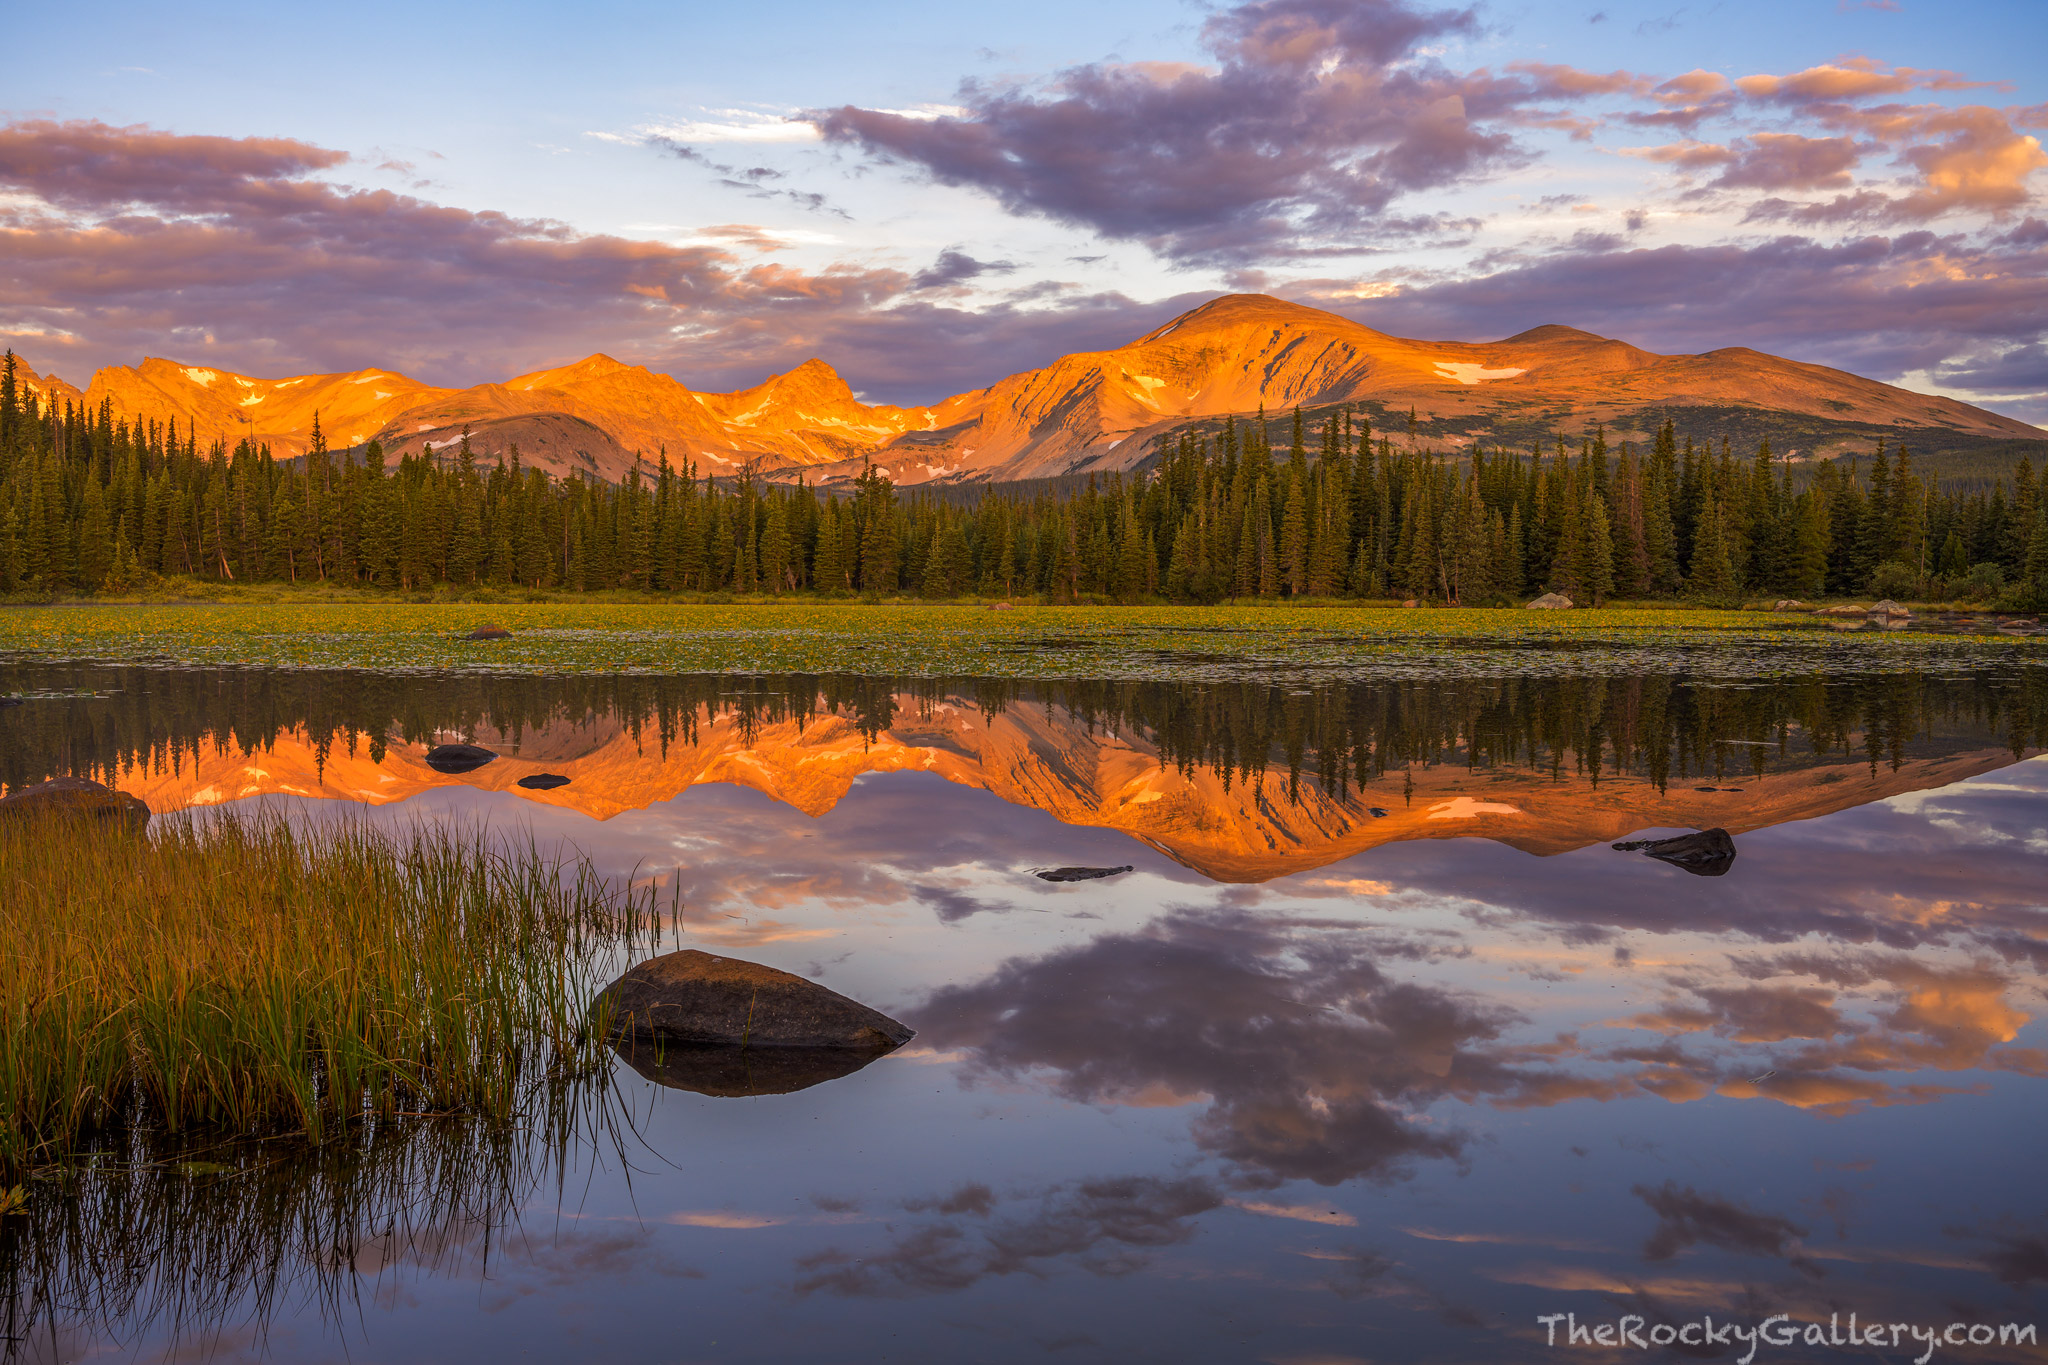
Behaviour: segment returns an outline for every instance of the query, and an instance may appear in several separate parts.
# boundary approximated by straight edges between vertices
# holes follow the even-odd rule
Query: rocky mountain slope
[[[158,359],[97,372],[82,400],[196,431],[202,443],[253,437],[288,455],[305,449],[316,411],[333,447],[379,439],[392,454],[449,446],[468,428],[475,451],[490,459],[516,443],[528,464],[616,481],[640,459],[691,460],[712,473],[749,463],[825,481],[854,477],[871,460],[901,482],[1004,480],[1137,467],[1178,429],[1227,416],[1360,404],[1399,440],[1455,450],[1477,439],[1518,441],[1605,426],[1618,437],[1644,436],[1670,414],[1705,439],[1750,419],[1767,419],[1796,434],[1805,454],[1826,454],[1885,432],[1925,443],[2048,440],[2042,429],[1966,404],[1743,348],[1669,357],[1561,325],[1540,326],[1497,342],[1439,342],[1394,337],[1331,313],[1261,295],[1228,295],[1197,307],[1119,349],[1071,355],[928,407],[869,406],[821,359],[733,394],[696,393],[671,377],[598,354],[572,365],[460,390],[435,388],[384,369],[268,380]],[[60,380],[36,378],[42,392],[79,396]]]

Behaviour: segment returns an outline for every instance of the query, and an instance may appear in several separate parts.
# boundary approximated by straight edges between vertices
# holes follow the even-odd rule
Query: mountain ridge
[[[731,393],[696,392],[670,376],[604,354],[462,389],[434,387],[387,368],[267,379],[155,357],[96,371],[84,391],[26,366],[22,381],[42,399],[111,406],[122,417],[174,423],[204,444],[254,439],[289,457],[309,447],[315,413],[332,447],[381,442],[390,457],[446,447],[468,429],[474,450],[488,460],[516,443],[528,465],[615,481],[663,456],[720,474],[753,465],[776,477],[843,482],[873,463],[900,483],[1003,481],[1142,467],[1177,431],[1208,420],[1355,404],[1384,418],[1414,412],[1416,440],[1452,452],[1476,442],[1526,442],[1530,433],[1579,434],[1601,424],[1617,439],[1643,436],[1673,410],[1784,418],[1809,443],[1796,453],[1819,458],[1862,446],[1874,432],[1937,442],[2048,441],[2043,429],[1971,405],[1740,346],[1670,356],[1554,322],[1486,343],[1396,337],[1340,315],[1264,295],[1231,293],[1200,304],[1118,348],[1071,354],[926,406],[869,405],[820,357]]]

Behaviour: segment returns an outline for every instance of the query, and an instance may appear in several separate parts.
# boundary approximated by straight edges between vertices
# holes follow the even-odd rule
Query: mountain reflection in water
[[[93,701],[40,700],[9,717],[0,781],[14,788],[62,771],[102,777],[164,812],[277,793],[381,804],[458,783],[604,819],[657,804],[703,782],[749,786],[815,817],[827,813],[865,774],[927,771],[1076,825],[1119,829],[1215,880],[1256,882],[1329,863],[1390,841],[1482,835],[1539,855],[1615,840],[1642,827],[1754,829],[1956,780],[2003,765],[2048,742],[2048,682],[2039,668],[1966,676],[1901,674],[1730,685],[1641,676],[1340,684],[1312,690],[1233,683],[1019,683],[991,680],[681,677],[424,679],[394,676],[95,668],[16,670],[23,691],[95,693]],[[501,755],[457,771],[428,752],[451,740]],[[543,772],[569,778],[560,787],[521,787]]]
[[[2035,1321],[2048,1271],[2048,1201],[2035,1174],[2048,1068],[2048,768],[2041,673],[1813,678],[1746,686],[1630,678],[1277,688],[838,679],[455,679],[14,667],[0,688],[83,694],[0,711],[0,763],[11,786],[66,769],[112,779],[163,810],[257,799],[309,818],[478,820],[574,842],[606,868],[674,885],[682,940],[812,976],[919,1029],[912,1045],[839,1078],[681,1064],[674,1076],[614,1068],[615,1121],[543,1119],[512,1148],[436,1121],[379,1132],[384,1149],[306,1159],[238,1148],[132,1174],[79,1172],[34,1187],[29,1216],[0,1219],[14,1358],[559,1359],[1266,1362],[1549,1359],[1537,1314],[1754,1321],[1775,1312],[1921,1323]],[[1711,822],[1736,832],[1741,855],[1725,877],[1701,878],[1607,843]],[[459,778],[426,767],[427,746],[462,740],[503,756]],[[1032,868],[1130,863],[1116,879],[1049,884]],[[515,785],[541,770],[571,777],[553,792]],[[222,1288],[178,1296],[211,1266]]]

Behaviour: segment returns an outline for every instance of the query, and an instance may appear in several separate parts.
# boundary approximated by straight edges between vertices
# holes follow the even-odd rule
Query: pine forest
[[[21,597],[134,593],[161,579],[318,584],[409,593],[484,589],[708,595],[802,594],[1190,602],[1342,598],[1501,606],[1554,590],[1582,605],[1669,598],[1707,601],[1859,595],[1978,601],[2034,611],[2048,605],[2048,522],[2036,473],[2023,456],[2009,478],[1944,487],[1915,473],[1908,449],[1879,442],[1866,456],[1803,463],[1679,436],[1668,423],[1646,449],[1595,436],[1542,449],[1441,453],[1395,446],[1355,411],[1242,422],[1172,440],[1149,471],[1077,481],[1056,491],[898,489],[872,468],[845,491],[765,478],[755,466],[713,477],[660,455],[616,485],[522,467],[518,456],[480,461],[467,443],[389,462],[375,441],[358,452],[328,450],[317,431],[304,458],[274,461],[263,445],[201,448],[188,431],[70,405],[44,406],[19,383],[11,353],[0,376],[0,593]]]

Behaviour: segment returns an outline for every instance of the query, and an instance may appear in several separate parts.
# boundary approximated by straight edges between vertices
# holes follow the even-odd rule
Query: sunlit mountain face
[[[850,479],[872,463],[901,483],[1007,480],[1140,467],[1183,431],[1213,419],[1350,407],[1386,433],[1439,448],[1540,441],[1565,431],[1647,439],[1668,419],[1703,438],[1769,433],[1784,454],[1860,452],[1878,435],[1936,443],[2041,442],[2040,428],[1966,404],[1735,346],[1697,355],[1661,355],[1561,324],[1536,327],[1495,342],[1425,341],[1389,335],[1332,313],[1263,295],[1229,295],[1201,305],[1112,350],[1072,354],[922,407],[863,404],[831,364],[817,358],[734,393],[696,393],[672,377],[597,354],[575,364],[463,389],[434,388],[387,369],[267,380],[163,359],[97,370],[83,394],[26,366],[25,381],[38,394],[173,427],[202,445],[253,440],[281,456],[304,453],[316,436],[337,449],[379,440],[390,458],[431,449],[495,459],[512,451],[549,472],[616,481],[665,457],[716,474],[750,465],[816,480]]]
[[[0,1222],[0,1280],[17,1317],[75,1351],[222,1351],[252,1338],[294,1360],[443,1360],[455,1343],[538,1357],[663,1348],[686,1318],[711,1359],[844,1361],[849,1341],[901,1340],[909,1358],[1189,1360],[1548,1359],[1538,1316],[1756,1323],[1772,1313],[1941,1324],[2026,1318],[2045,1209],[2029,1177],[2048,1064],[2044,993],[2048,687],[2034,667],[1773,679],[1604,675],[1271,685],[856,678],[429,676],[7,664],[0,675],[0,781],[89,772],[145,798],[159,822],[275,813],[300,822],[447,823],[584,857],[592,871],[661,892],[665,939],[806,974],[915,1027],[909,1046],[855,1069],[622,1060],[574,1123],[548,1115],[511,1141],[445,1123],[376,1131],[313,1162],[275,1161],[209,1184],[166,1164],[68,1212],[82,1235],[68,1243],[35,1215]],[[1610,844],[1711,825],[1733,833],[1733,863],[1709,877]],[[497,755],[467,773],[438,772],[426,755],[460,741]],[[1044,881],[1053,867],[1129,868],[1093,881]]]

